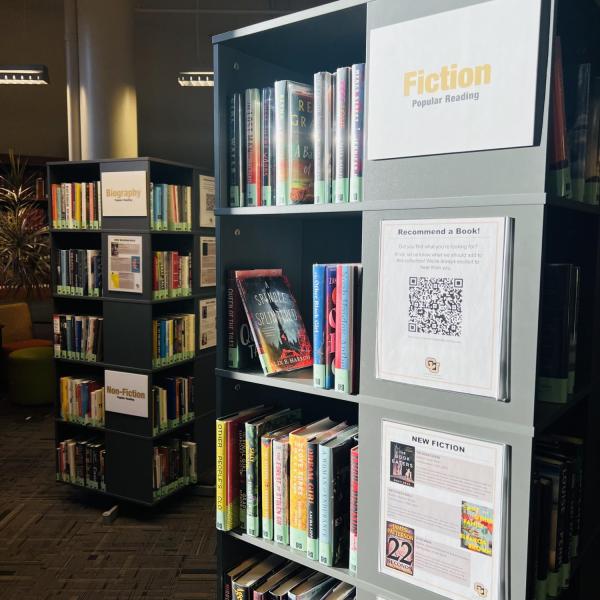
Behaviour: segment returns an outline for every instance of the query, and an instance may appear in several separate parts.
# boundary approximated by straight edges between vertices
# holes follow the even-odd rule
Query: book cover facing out
[[[266,270],[236,271],[237,284],[259,354],[264,373],[270,375],[278,372],[291,371],[311,366],[313,364],[311,344],[301,315],[288,281],[280,269]]]

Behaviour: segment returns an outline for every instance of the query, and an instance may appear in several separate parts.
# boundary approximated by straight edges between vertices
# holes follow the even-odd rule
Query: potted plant
[[[12,149],[9,153],[9,161],[0,174],[0,293],[11,296],[40,297],[48,290],[50,279],[50,244],[47,220],[44,211],[35,200],[35,176],[27,174],[27,162],[15,156]]]

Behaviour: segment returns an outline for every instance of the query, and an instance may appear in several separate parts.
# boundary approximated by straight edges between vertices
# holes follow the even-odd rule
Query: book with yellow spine
[[[81,201],[82,201],[81,194],[81,183],[74,183],[75,196],[75,200],[74,205],[75,213],[73,225],[74,228],[80,228],[82,220]]]
[[[295,550],[306,552],[307,548],[307,446],[308,440],[317,434],[333,427],[336,423],[327,417],[291,432],[289,436],[290,456],[290,546]]]

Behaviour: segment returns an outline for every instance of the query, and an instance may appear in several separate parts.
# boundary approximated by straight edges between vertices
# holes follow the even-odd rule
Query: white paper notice
[[[109,273],[108,284],[109,291],[116,291],[143,294],[142,259],[142,236],[113,236],[109,235],[108,238],[109,263],[108,268]]]
[[[130,171],[126,172],[101,172],[102,216],[107,217],[119,216],[123,217],[136,216],[147,216],[147,176],[146,171]]]
[[[206,237],[202,236],[200,239],[200,287],[211,287],[216,285],[216,237]]]
[[[136,374],[125,372],[105,370],[105,382],[106,410],[112,412],[147,418],[148,416],[148,375]]]
[[[202,350],[216,346],[216,317],[217,313],[216,298],[209,298],[199,300],[200,330],[200,350]]]
[[[370,32],[367,159],[372,160],[526,146],[534,143],[534,129],[541,0],[493,0],[375,29]]]
[[[505,596],[505,582],[502,576],[505,564],[504,512],[507,501],[506,471],[507,451],[506,446],[390,422],[382,421],[379,570],[383,573],[455,600],[503,600]]]
[[[400,221],[382,221],[380,230],[376,378],[503,399],[508,398],[508,345],[506,327],[509,312],[510,254],[511,249],[510,218],[488,218]]]
[[[200,227],[205,227],[210,228],[215,227],[215,216],[214,212],[215,206],[215,184],[214,177],[199,175],[200,216]]]

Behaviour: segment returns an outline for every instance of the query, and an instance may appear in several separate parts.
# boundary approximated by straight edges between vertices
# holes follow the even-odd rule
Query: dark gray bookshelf
[[[186,185],[192,187],[192,227],[190,231],[155,231],[150,228],[150,198],[145,198],[148,205],[147,217],[103,217],[100,229],[78,229],[50,228],[54,313],[103,316],[103,357],[99,362],[56,357],[57,388],[61,376],[68,376],[96,379],[103,382],[105,369],[148,375],[148,390],[154,385],[163,385],[167,376],[194,376],[194,418],[167,429],[155,431],[152,424],[152,399],[149,393],[148,419],[106,411],[104,427],[86,425],[61,419],[59,393],[55,408],[55,434],[56,444],[63,440],[83,436],[102,440],[106,448],[106,491],[65,482],[59,482],[100,495],[153,507],[182,489],[178,487],[158,497],[153,493],[153,446],[170,437],[187,436],[197,443],[197,460],[198,484],[214,485],[215,348],[199,351],[199,300],[215,296],[215,287],[200,287],[199,237],[214,235],[214,229],[199,228],[199,175],[205,173],[196,167],[153,158],[125,159],[48,163],[48,193],[54,183],[100,181],[102,171],[146,171],[147,182]],[[98,297],[56,294],[57,252],[59,248],[86,248],[102,250],[103,289]],[[196,349],[194,357],[160,366],[152,365],[152,320],[162,316],[178,313],[194,313],[196,321]],[[142,264],[143,294],[108,291],[107,285],[108,253],[108,235],[136,235],[142,237]],[[192,286],[191,295],[160,299],[152,298],[152,252],[160,250],[178,250],[192,255]]]

